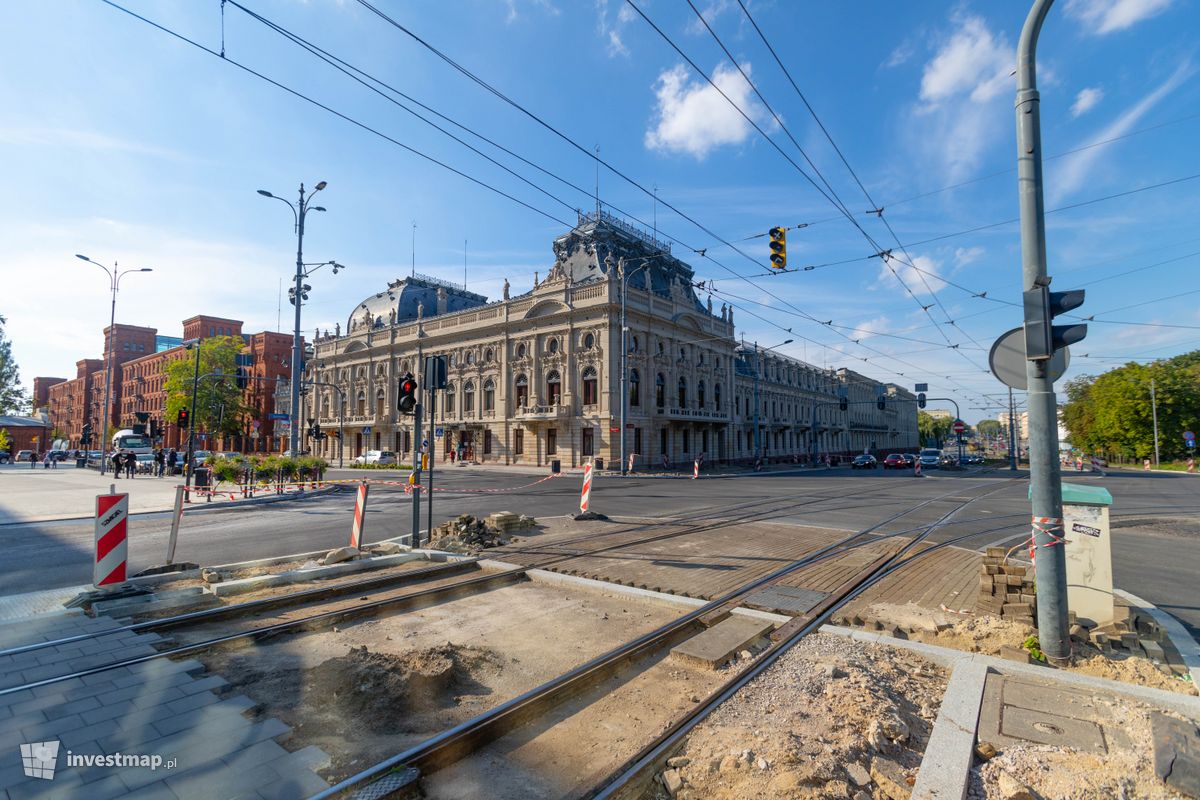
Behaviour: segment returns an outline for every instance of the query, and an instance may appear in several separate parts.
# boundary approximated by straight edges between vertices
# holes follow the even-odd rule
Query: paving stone
[[[82,727],[86,724],[78,715],[72,715],[23,728],[21,733],[26,736],[26,741],[43,741],[67,731]]]
[[[121,800],[178,800],[177,796],[163,781],[159,780],[149,785],[139,785],[139,787],[130,787],[131,791]]]
[[[223,770],[219,764],[215,766],[203,766],[179,775],[170,776],[165,779],[166,784],[180,800],[209,800],[213,798],[226,797],[263,788],[280,781],[282,777],[268,765],[261,765],[243,770]]]
[[[1182,721],[1154,711],[1151,716],[1151,730],[1153,742],[1153,757],[1155,772],[1169,786],[1187,797],[1200,797],[1200,733],[1195,724]]]
[[[47,720],[51,720],[77,713],[85,713],[90,710],[99,708],[101,704],[94,697],[88,697],[63,704],[50,706],[43,710]]]
[[[109,719],[60,734],[59,738],[63,746],[72,749],[81,747],[85,742],[101,740],[122,728],[121,721]]]
[[[742,615],[732,615],[721,622],[672,648],[671,656],[697,665],[715,669],[725,663],[734,654],[772,630],[774,626],[773,622]]]
[[[298,772],[292,774],[281,776],[280,781],[258,789],[258,796],[264,800],[291,800],[298,798],[308,797],[329,788],[330,784],[319,776],[311,772]]]
[[[220,698],[210,692],[197,692],[166,704],[171,711],[177,713],[183,713],[198,708],[219,702]]]
[[[294,770],[306,770],[317,772],[327,768],[331,763],[331,757],[318,747],[314,745],[310,745],[288,754],[272,764],[276,770],[283,774],[290,774]]]

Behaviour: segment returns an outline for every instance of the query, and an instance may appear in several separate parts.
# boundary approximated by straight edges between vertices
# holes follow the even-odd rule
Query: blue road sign
[[[287,420],[290,418],[288,414],[278,413],[272,413],[268,415],[268,419],[273,420]]]
[[[442,438],[444,435],[444,428],[439,426],[435,428],[435,438]]]
[[[1185,440],[1192,440],[1194,441],[1196,437],[1194,432],[1190,431],[1186,431],[1182,433]]]

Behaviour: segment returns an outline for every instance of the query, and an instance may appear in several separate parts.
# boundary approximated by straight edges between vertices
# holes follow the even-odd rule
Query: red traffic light
[[[190,416],[190,412],[186,409],[179,409],[177,416],[177,425],[181,428],[186,428],[189,426]]]
[[[414,414],[417,403],[416,394],[418,386],[416,381],[411,373],[407,373],[401,380],[399,384],[399,389],[398,408],[401,413],[408,415]]]

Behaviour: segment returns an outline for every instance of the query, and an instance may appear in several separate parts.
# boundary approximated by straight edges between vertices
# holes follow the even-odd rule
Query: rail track
[[[645,747],[601,783],[580,795],[584,797],[611,797],[647,773],[657,760],[708,714],[838,609],[874,584],[921,557],[956,542],[994,531],[977,531],[935,545],[914,556],[908,556],[936,530],[950,523],[959,512],[974,502],[1011,486],[1013,478],[980,494],[956,500],[956,506],[931,523],[869,539],[865,536],[914,512],[962,492],[953,492],[923,500],[881,521],[853,533],[746,584],[658,628],[593,659],[529,691],[380,762],[309,798],[315,800],[349,796],[356,800],[376,800],[405,793],[420,776],[428,776],[472,754],[611,677],[619,675],[638,660],[684,640],[736,607],[746,596],[818,562],[878,540],[917,531],[917,535],[891,555],[881,556],[838,588],[814,608],[780,627],[772,635],[772,644],[752,664],[671,725],[666,733]],[[736,523],[723,522],[704,527],[708,529]]]

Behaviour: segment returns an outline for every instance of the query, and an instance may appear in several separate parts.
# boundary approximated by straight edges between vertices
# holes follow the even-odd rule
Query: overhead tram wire
[[[884,214],[884,207],[876,203],[821,119],[807,99],[782,60],[751,14],[742,0],[737,0],[739,6],[784,75],[862,193],[877,217],[884,225],[895,243],[909,263],[915,261],[900,240],[890,222]],[[917,272],[925,288],[945,316],[947,323],[956,328],[976,346],[983,349],[979,342],[967,331],[958,327],[939,296],[930,285],[923,272]],[[703,16],[696,13],[730,60],[736,65],[736,61]],[[695,10],[692,0],[688,0],[689,4]],[[762,95],[755,88],[756,94]]]
[[[188,37],[118,4],[112,0],[99,1],[183,42],[219,59],[292,95],[382,139],[408,152],[445,169],[560,225],[571,227],[570,223],[562,220],[492,185],[396,139],[299,91],[271,78],[232,58],[208,47]]]
[[[630,177],[610,163],[574,140],[484,80],[366,0],[356,0],[359,4],[428,50],[464,76],[572,146],[589,159],[603,166],[615,175],[663,205],[714,239],[729,247],[759,268],[764,268],[760,262],[695,219]],[[771,294],[744,275],[738,273],[706,253],[707,248],[699,249],[688,247],[693,251],[764,294]],[[818,319],[785,300],[786,305],[811,321],[819,323]],[[835,330],[848,341],[854,340]]]
[[[883,256],[885,265],[905,291],[922,310],[950,346],[954,343],[929,312],[929,307],[920,301],[898,272],[891,266],[888,252],[861,226],[830,184],[765,98],[745,73],[741,66],[724,45],[698,9],[688,0],[689,5],[764,106],[810,167],[829,191],[825,191],[796,161],[783,150],[741,106],[737,103],[702,69],[632,0],[625,0],[627,4],[699,75],[770,145],[820,194],[844,215],[845,219],[865,238],[876,254]],[[966,354],[960,351],[963,358],[974,367],[986,371]]]

